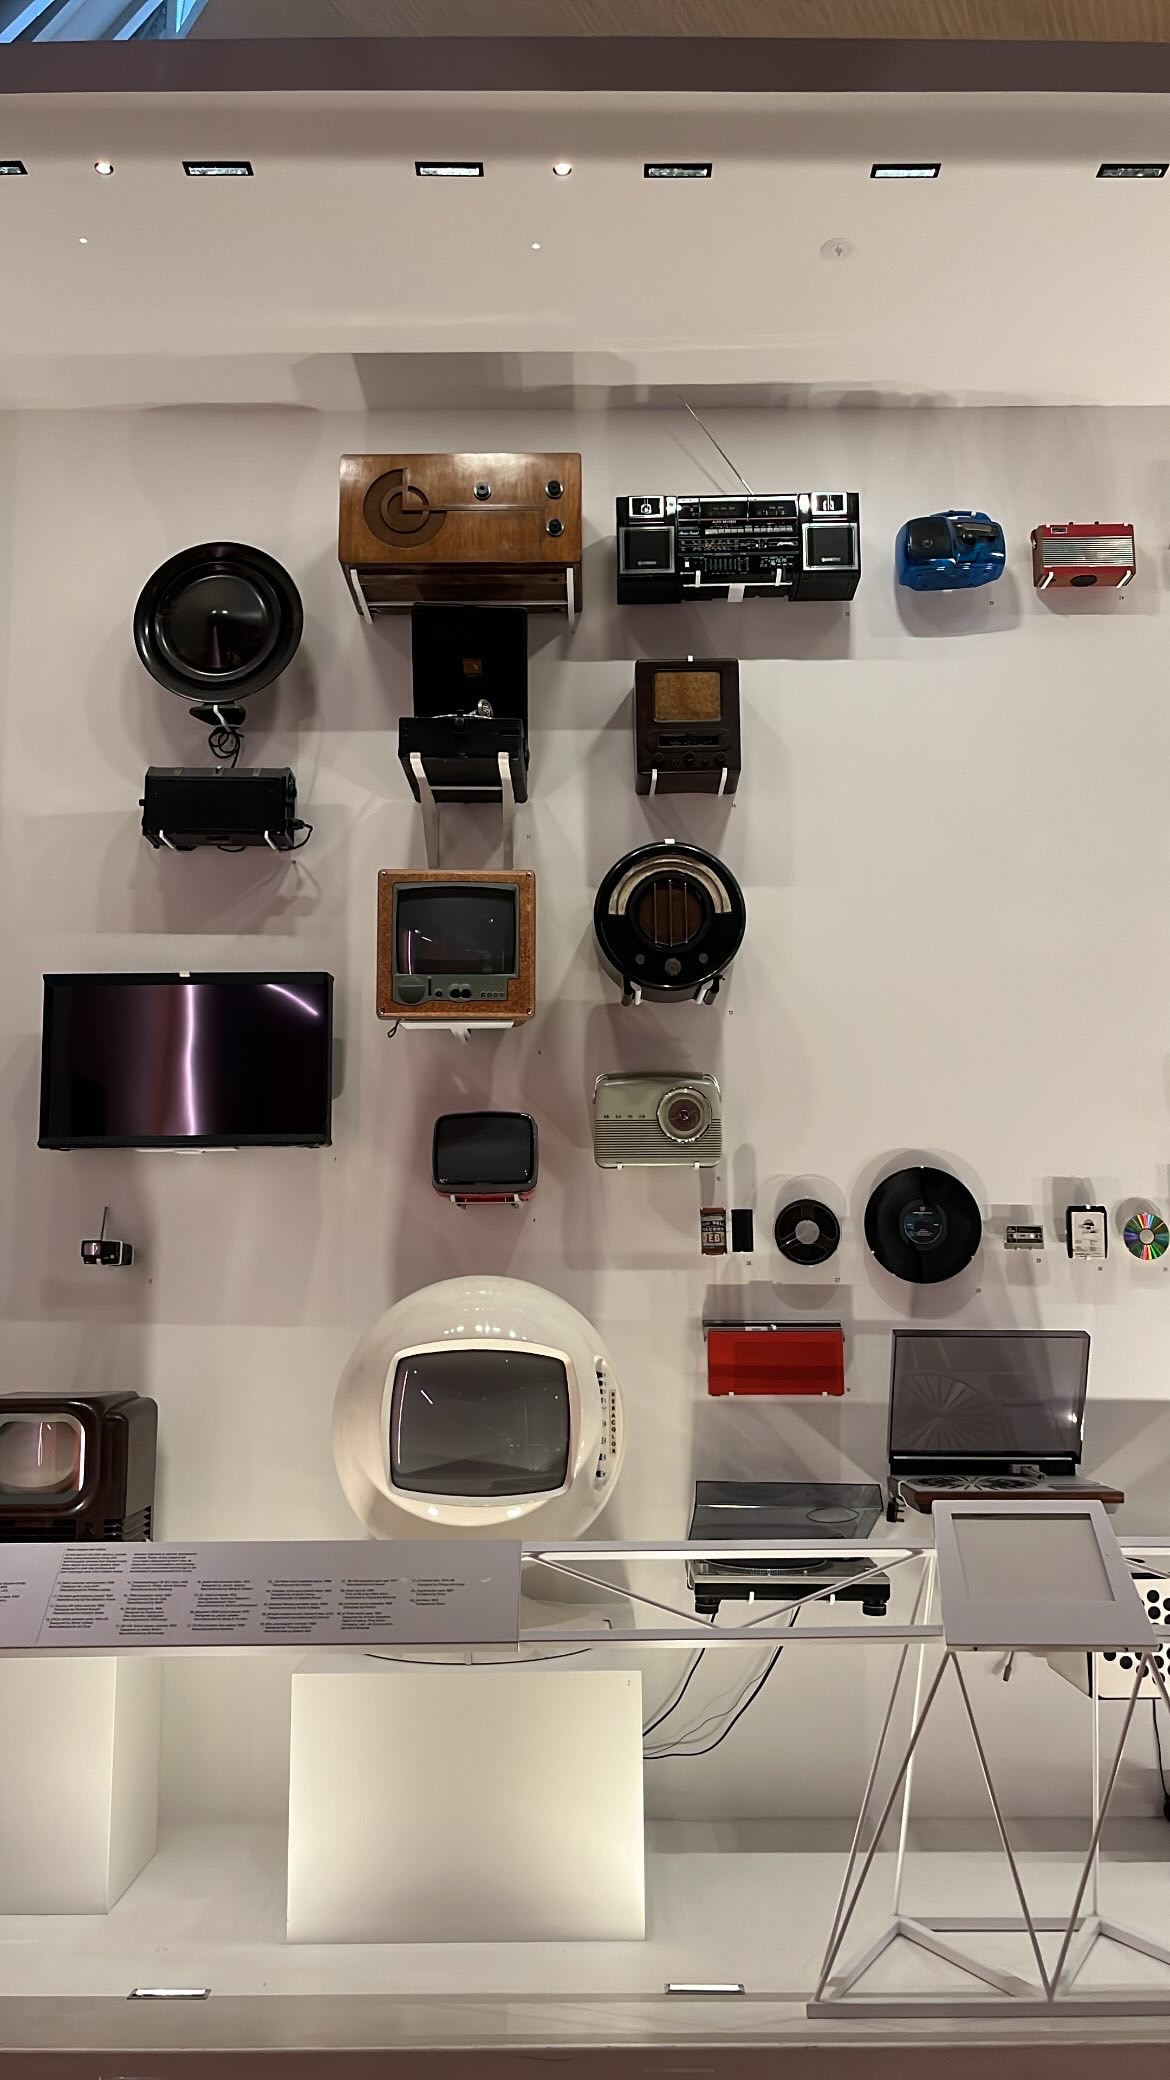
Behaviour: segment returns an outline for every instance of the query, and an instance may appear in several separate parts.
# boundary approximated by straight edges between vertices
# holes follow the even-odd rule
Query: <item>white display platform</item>
[[[542,1665],[503,1668],[404,1666],[358,1656],[306,1664],[292,1679],[287,1932],[293,1943],[641,1940],[645,1929],[641,1678],[637,1672],[565,1671]]]
[[[0,1722],[3,1726],[3,1769],[0,1773],[0,1912],[7,1914],[106,1914],[154,1855],[156,1843],[161,1705],[161,1663],[147,1657],[7,1658],[0,1666]]]

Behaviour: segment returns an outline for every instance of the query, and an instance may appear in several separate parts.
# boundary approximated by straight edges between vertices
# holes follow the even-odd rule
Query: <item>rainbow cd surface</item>
[[[1144,1262],[1158,1261],[1170,1247],[1170,1228],[1160,1214],[1153,1208],[1139,1208],[1126,1220],[1123,1230],[1124,1245],[1134,1257]]]

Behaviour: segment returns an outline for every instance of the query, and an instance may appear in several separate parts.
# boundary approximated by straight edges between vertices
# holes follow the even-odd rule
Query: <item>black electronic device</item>
[[[134,1251],[132,1243],[108,1236],[109,1210],[108,1206],[104,1209],[100,1233],[97,1238],[83,1239],[80,1248],[81,1260],[86,1267],[109,1268],[128,1268],[133,1265]]]
[[[716,1616],[722,1601],[795,1602],[815,1596],[824,1603],[840,1600],[860,1603],[865,1615],[884,1616],[890,1601],[890,1579],[861,1557],[817,1551],[826,1541],[864,1543],[882,1515],[882,1492],[876,1483],[825,1483],[778,1481],[698,1481],[688,1538],[696,1544],[735,1542],[740,1549],[726,1557],[688,1560],[687,1575],[698,1616]],[[753,1555],[750,1545],[776,1542],[807,1542],[809,1551],[790,1555]]]
[[[83,1394],[15,1394],[0,1396],[0,1542],[142,1541],[151,1538],[155,1475],[157,1408],[155,1401],[128,1390]]]
[[[148,768],[141,802],[143,835],[153,847],[186,852],[201,847],[235,850],[253,847],[281,851],[297,850],[304,840],[297,835],[308,828],[296,815],[296,781],[290,768]]]
[[[893,1332],[889,1416],[890,1516],[895,1519],[900,1503],[928,1512],[934,1502],[959,1495],[992,1497],[1027,1494],[1029,1500],[1092,1499],[1115,1505],[1125,1499],[1120,1489],[1080,1476],[1090,1343],[1084,1331],[905,1329]]]
[[[739,666],[735,660],[688,658],[668,661],[641,659],[635,665],[634,712],[636,792],[641,795],[680,793],[734,794],[737,790],[741,768]]]
[[[916,1284],[940,1283],[954,1277],[969,1264],[979,1249],[983,1225],[976,1201],[964,1185],[950,1173],[930,1166],[914,1166],[897,1172],[879,1182],[872,1191],[865,1210],[864,1229],[867,1244],[882,1268],[897,1278]]]
[[[443,1114],[435,1121],[432,1149],[432,1180],[434,1189],[459,1205],[505,1201],[518,1204],[534,1192],[538,1176],[538,1131],[535,1121],[525,1113],[498,1111],[471,1111]]]
[[[840,1222],[827,1206],[813,1198],[790,1201],[780,1209],[774,1225],[774,1235],[778,1250],[788,1261],[803,1267],[815,1267],[827,1262],[837,1250],[841,1236]]]
[[[842,601],[853,598],[860,578],[859,498],[853,491],[752,494],[745,492],[729,495],[639,495],[616,499],[618,604],[671,603],[689,599],[738,600],[757,597]]]
[[[711,1003],[742,942],[746,927],[746,907],[739,884],[719,859],[697,847],[667,838],[625,854],[603,877],[594,904],[594,935],[602,967],[622,986],[623,1002],[692,1000]]]
[[[134,614],[134,639],[142,663],[161,686],[198,706],[192,712],[209,727],[235,727],[244,719],[239,704],[284,672],[297,650],[303,630],[303,608],[297,588],[286,570],[267,553],[242,543],[203,543],[171,557],[155,571],[142,590]]]
[[[330,1142],[332,1071],[332,977],[321,972],[277,971],[256,973],[47,975],[44,979],[39,1146],[46,1148],[229,1148],[245,1146],[323,1146]]]
[[[436,801],[475,803],[502,799],[500,756],[506,757],[514,800],[527,801],[529,764],[527,613],[521,608],[503,606],[489,608],[415,603],[411,613],[414,713],[399,724],[399,757],[415,798],[420,798],[418,763]]]

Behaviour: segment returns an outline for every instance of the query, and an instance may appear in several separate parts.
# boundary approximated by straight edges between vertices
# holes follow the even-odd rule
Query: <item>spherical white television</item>
[[[534,1284],[506,1278],[471,1276],[423,1287],[393,1305],[358,1344],[342,1376],[334,1406],[333,1447],[340,1483],[357,1517],[372,1536],[417,1538],[428,1534],[569,1539],[581,1535],[604,1507],[620,1472],[624,1449],[621,1397],[611,1357],[591,1323],[567,1302]]]

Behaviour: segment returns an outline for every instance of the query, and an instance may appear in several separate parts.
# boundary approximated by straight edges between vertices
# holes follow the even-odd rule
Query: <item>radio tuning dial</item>
[[[545,488],[546,496],[551,499],[558,499],[563,495],[564,487],[563,482],[557,478],[551,478],[546,484]]]
[[[491,484],[482,480],[474,484],[474,497],[480,501],[485,501],[491,498]]]
[[[558,537],[564,533],[564,522],[558,518],[552,518],[546,524],[546,533],[552,537]]]

